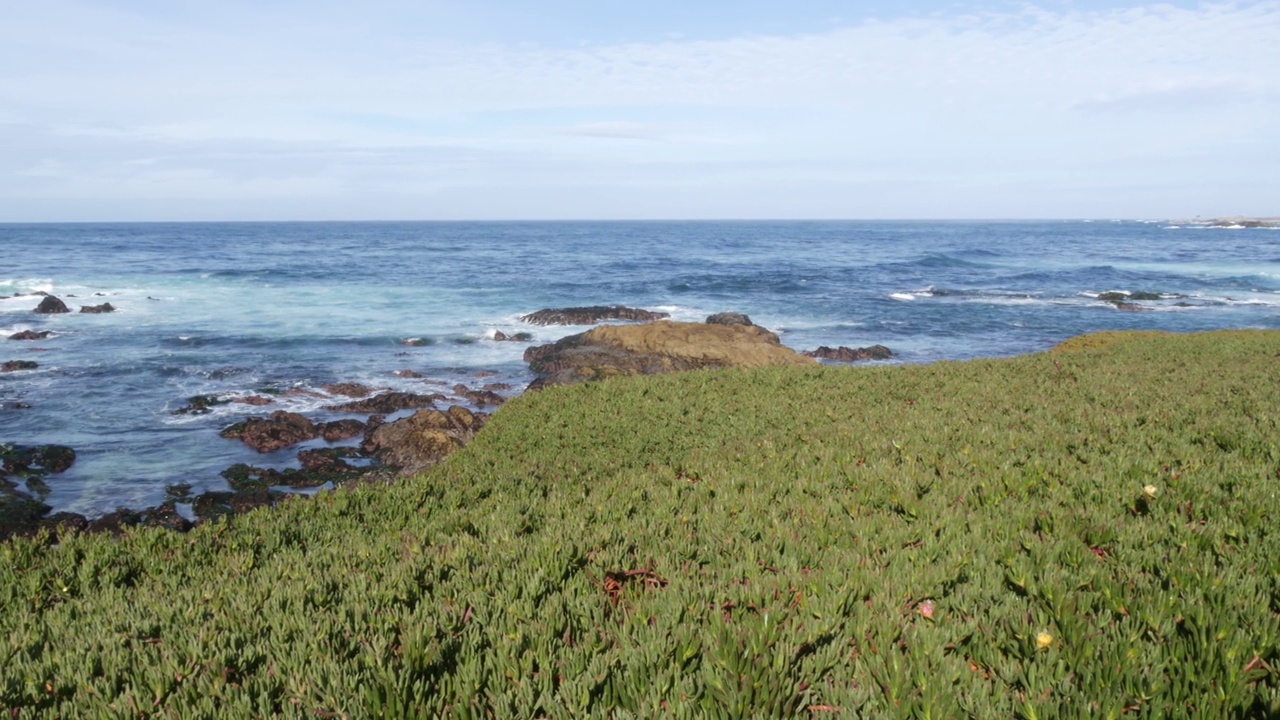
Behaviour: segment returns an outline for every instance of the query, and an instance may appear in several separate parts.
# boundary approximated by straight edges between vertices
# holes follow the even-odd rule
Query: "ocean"
[[[617,304],[669,312],[675,320],[700,321],[716,311],[742,311],[794,349],[885,344],[896,354],[888,363],[919,363],[1039,352],[1070,336],[1098,330],[1149,329],[1172,331],[1280,327],[1280,231],[1191,227],[1140,221],[966,222],[527,222],[73,224],[0,225],[0,361],[35,360],[38,368],[0,374],[0,444],[63,444],[78,451],[71,470],[49,478],[46,504],[93,517],[121,507],[144,508],[164,502],[166,485],[190,484],[193,494],[227,488],[218,472],[239,461],[274,468],[296,467],[296,447],[263,455],[217,433],[230,422],[284,408],[320,419],[339,417],[318,408],[336,401],[313,391],[325,384],[351,381],[405,392],[449,392],[454,385],[509,384],[517,392],[533,378],[521,358],[528,343],[494,341],[494,333],[531,332],[537,345],[586,328],[525,326],[518,316],[541,308]],[[266,408],[228,402],[203,415],[175,414],[191,395],[250,396],[266,391],[275,401]],[[72,314],[34,315],[38,290],[62,297]],[[78,314],[79,306],[108,302],[118,310],[109,314]],[[5,339],[23,330],[53,331],[39,342]],[[1131,301],[1112,293],[1144,293]]]

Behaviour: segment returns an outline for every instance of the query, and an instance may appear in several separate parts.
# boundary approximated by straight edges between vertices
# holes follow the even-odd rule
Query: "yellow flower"
[[[1048,647],[1052,644],[1054,637],[1047,632],[1041,631],[1036,634],[1036,644],[1037,648],[1042,650]]]
[[[1156,486],[1152,485],[1146,485],[1143,489],[1143,494],[1149,498],[1153,498],[1157,495],[1157,490]]]

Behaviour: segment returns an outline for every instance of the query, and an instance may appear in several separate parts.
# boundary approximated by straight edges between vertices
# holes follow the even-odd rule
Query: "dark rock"
[[[545,309],[524,315],[519,320],[536,325],[592,325],[607,320],[615,320],[647,322],[669,318],[668,313],[618,306],[599,306]]]
[[[385,465],[398,468],[405,474],[417,473],[439,462],[469,442],[482,427],[487,417],[458,406],[452,406],[447,411],[423,410],[410,417],[381,425],[367,435],[361,449]]]
[[[12,491],[6,483],[0,482],[0,541],[16,536],[23,537],[34,535],[41,526],[41,521],[51,509],[51,507],[26,495]]]
[[[319,430],[310,420],[296,413],[279,410],[266,419],[258,418],[251,418],[223,429],[220,434],[224,438],[240,440],[260,453],[270,452],[317,437]]]
[[[482,390],[499,391],[507,391],[512,389],[512,386],[507,383],[497,382],[495,383],[488,383],[483,386]]]
[[[869,360],[880,360],[889,359],[893,354],[889,348],[879,344],[871,346],[858,348],[851,348],[844,346],[833,348],[825,346],[820,346],[815,350],[807,351],[802,354],[808,357],[841,362],[855,362]]]
[[[87,533],[108,533],[116,536],[123,534],[126,528],[134,527],[140,524],[143,519],[142,514],[128,509],[121,508],[116,511],[89,521],[85,529]]]
[[[209,413],[212,407],[226,404],[232,401],[230,399],[221,397],[216,395],[198,395],[187,398],[187,405],[174,411],[173,414],[177,415],[188,414],[197,415]]]
[[[597,380],[620,376],[654,374],[706,368],[759,367],[770,365],[808,365],[814,362],[781,345],[776,335],[758,326],[728,325],[659,321],[643,325],[604,325],[582,333],[564,338],[552,344],[528,348],[523,357],[540,377],[529,385],[529,389],[538,389],[550,385]]]
[[[373,390],[361,384],[353,382],[323,385],[322,389],[331,394],[352,398],[362,398],[367,397],[373,393]]]
[[[465,385],[461,384],[456,384],[453,389],[454,393],[471,404],[477,407],[494,406],[502,405],[507,399],[490,390],[477,390],[469,388]]]
[[[533,339],[532,333],[526,332],[517,332],[509,335],[501,331],[495,331],[493,339],[496,341],[527,342]]]
[[[42,475],[50,473],[58,474],[64,472],[72,466],[76,459],[76,453],[72,448],[58,445],[21,446],[4,444],[0,446],[0,475],[6,474],[19,475]]]
[[[206,520],[243,513],[259,507],[270,506],[282,497],[282,493],[262,488],[255,488],[237,492],[206,492],[193,499],[192,509],[199,519]]]
[[[424,377],[424,375],[415,371],[406,369],[394,371],[392,374],[397,377],[404,378],[415,379]]]
[[[52,335],[52,331],[43,331],[25,330],[9,336],[8,339],[13,340],[24,340],[29,341],[46,339]]]
[[[325,410],[336,412],[367,413],[393,413],[401,410],[433,407],[436,401],[445,400],[446,396],[436,393],[426,395],[398,392],[388,392],[373,397],[338,405],[326,406]]]
[[[32,370],[38,368],[38,364],[32,361],[15,360],[17,361],[6,361],[0,365],[0,372],[5,373],[26,370]]]
[[[101,314],[114,312],[117,309],[109,303],[105,303],[95,306],[81,306],[80,313],[97,314]]]
[[[754,324],[747,315],[735,312],[723,312],[714,314],[706,318],[706,324],[730,325],[743,325],[750,326]]]
[[[41,314],[52,314],[69,313],[70,311],[64,302],[55,296],[50,295],[46,295],[39,305],[33,311]]]
[[[76,513],[60,512],[48,516],[42,519],[41,526],[49,530],[52,542],[60,542],[61,539],[77,533],[86,532],[88,525],[87,517]]]
[[[11,402],[0,403],[0,410],[23,410],[32,408],[31,404],[21,401],[9,401]]]
[[[360,436],[364,434],[368,429],[365,423],[354,419],[344,419],[325,423],[319,426],[320,435],[326,442],[336,442]]]
[[[337,448],[323,448],[303,450],[297,456],[302,466],[303,471],[315,473],[351,472],[356,470],[344,460],[360,457],[361,453],[357,448],[349,447],[339,447]]]
[[[186,501],[190,500],[190,493],[193,487],[188,483],[175,483],[166,485],[165,490],[166,496],[175,501]]]
[[[174,501],[168,501],[157,507],[141,512],[138,525],[145,527],[157,527],[177,532],[185,532],[191,529],[192,523],[180,514],[176,509]]]

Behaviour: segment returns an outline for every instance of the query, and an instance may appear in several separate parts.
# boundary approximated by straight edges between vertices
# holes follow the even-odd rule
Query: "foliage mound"
[[[1113,336],[1027,357],[903,367],[828,367],[706,371],[573,386],[524,395],[500,411],[471,445],[427,474],[399,485],[330,493],[198,528],[187,536],[147,528],[122,537],[80,536],[55,546],[22,540],[0,550],[0,705],[19,716],[572,717],[1273,717],[1280,714],[1280,531],[1277,522],[1279,333],[1241,331],[1185,336]]]

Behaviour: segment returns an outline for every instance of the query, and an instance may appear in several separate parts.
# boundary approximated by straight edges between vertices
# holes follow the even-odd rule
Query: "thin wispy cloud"
[[[575,208],[581,186],[594,186],[620,216],[760,216],[976,216],[1091,215],[1114,209],[1117,181],[1135,186],[1132,215],[1262,211],[1264,198],[1280,197],[1280,180],[1263,183],[1232,207],[1178,208],[1202,186],[1206,204],[1225,200],[1204,181],[1206,163],[1233,156],[1274,157],[1280,148],[1280,2],[1211,4],[1190,8],[1151,4],[1093,12],[1042,9],[886,18],[786,35],[745,33],[727,38],[670,37],[651,42],[465,43],[434,34],[430,23],[404,24],[388,2],[357,15],[329,4],[296,16],[284,6],[229,4],[224,14],[202,18],[129,12],[118,6],[52,0],[12,8],[0,32],[0,144],[0,219],[24,219],[24,198],[75,215],[94,198],[116,199],[123,215],[150,212],[160,198],[186,197],[224,216],[237,198],[290,197],[290,212],[312,200],[320,217],[342,196],[344,213],[369,199],[367,216],[387,212],[386,195],[411,198],[394,216],[446,217],[461,207],[487,208],[484,216],[509,217],[530,211],[520,194],[536,183],[543,217],[598,216],[598,208]],[[1085,185],[1096,176],[1098,191],[1053,201],[1056,188]],[[1182,183],[1164,202],[1148,189],[1155,180]],[[903,198],[886,213],[885,193],[897,188]],[[702,186],[700,199],[664,190]],[[866,201],[864,182],[889,188]],[[804,184],[804,200],[789,196]]]

